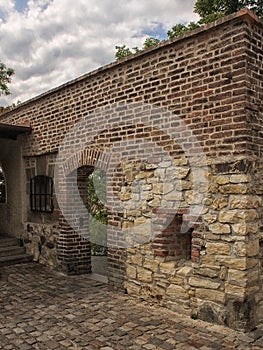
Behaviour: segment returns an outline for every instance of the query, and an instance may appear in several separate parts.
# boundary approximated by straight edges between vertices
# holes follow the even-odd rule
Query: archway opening
[[[90,240],[91,252],[91,270],[94,275],[108,276],[107,242],[107,229],[108,217],[107,210],[105,205],[106,201],[106,174],[103,170],[89,166],[85,166],[78,168],[77,175],[78,189],[83,202],[88,211],[88,228]]]

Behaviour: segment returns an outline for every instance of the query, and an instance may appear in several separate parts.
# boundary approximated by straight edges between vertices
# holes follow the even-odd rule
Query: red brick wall
[[[26,103],[12,111],[1,116],[1,121],[17,124],[30,121],[33,131],[24,150],[24,155],[35,155],[56,151],[67,131],[79,120],[88,113],[101,107],[121,102],[129,103],[136,102],[158,105],[171,111],[184,120],[187,125],[191,126],[208,155],[212,157],[231,154],[240,154],[245,152],[247,129],[244,106],[247,96],[247,47],[250,40],[248,35],[252,30],[251,17],[232,15],[232,21],[224,20],[220,21],[214,26],[210,25],[206,29],[198,30],[182,38],[167,42],[158,49],[154,49],[138,55],[117,64],[113,64],[79,78],[55,90]],[[99,122],[90,118],[90,127],[94,127]]]

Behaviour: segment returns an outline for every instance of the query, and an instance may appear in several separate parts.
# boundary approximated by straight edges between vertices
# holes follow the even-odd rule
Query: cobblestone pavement
[[[126,295],[110,291],[105,284],[92,280],[87,276],[70,277],[55,273],[38,264],[31,263],[6,268],[6,279],[0,282],[0,301],[1,305],[0,322],[0,349],[19,349],[24,350],[41,349],[45,350],[80,349],[122,350],[131,349],[160,349],[183,349],[187,350],[198,349],[205,350],[246,349],[263,349],[263,338],[256,334],[245,334],[231,330],[227,328],[206,323],[199,320],[194,320],[165,309],[134,300]]]

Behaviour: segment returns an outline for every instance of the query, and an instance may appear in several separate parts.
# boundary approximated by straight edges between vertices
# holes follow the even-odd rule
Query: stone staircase
[[[4,234],[0,234],[0,267],[2,267],[14,264],[24,263],[32,261],[33,257],[27,254],[26,253],[25,248],[21,245],[21,241],[17,238]]]

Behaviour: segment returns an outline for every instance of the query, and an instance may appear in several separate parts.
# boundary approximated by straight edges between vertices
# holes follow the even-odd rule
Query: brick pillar
[[[122,181],[122,171],[119,167],[114,168],[114,166],[117,162],[112,161],[109,166],[107,170],[107,205],[109,209],[108,212],[107,243],[108,251],[108,283],[111,288],[120,290],[124,291],[124,282],[126,278],[126,266],[125,268],[127,252],[127,246],[125,236],[125,234],[122,229],[122,224],[123,214],[122,209],[119,205],[119,192],[120,184]]]
[[[59,221],[60,225],[60,233],[57,240],[57,245],[59,266],[60,270],[70,275],[80,274],[85,273],[91,273],[91,256],[90,241],[78,233],[70,226],[62,214]]]
[[[66,182],[63,199],[63,212],[60,216],[60,232],[57,243],[58,245],[58,259],[61,270],[69,274],[91,273],[91,252],[89,236],[88,218],[88,214],[87,210],[83,204],[76,212],[75,208],[75,204],[81,196],[81,200],[85,198],[86,180],[88,176],[87,172],[85,177],[83,172],[74,171],[67,177]]]
[[[124,233],[121,228],[121,214],[108,212],[107,243],[108,250],[107,254],[108,258],[108,283],[113,289],[124,290],[125,271],[126,255],[127,255],[126,248],[125,237]]]

